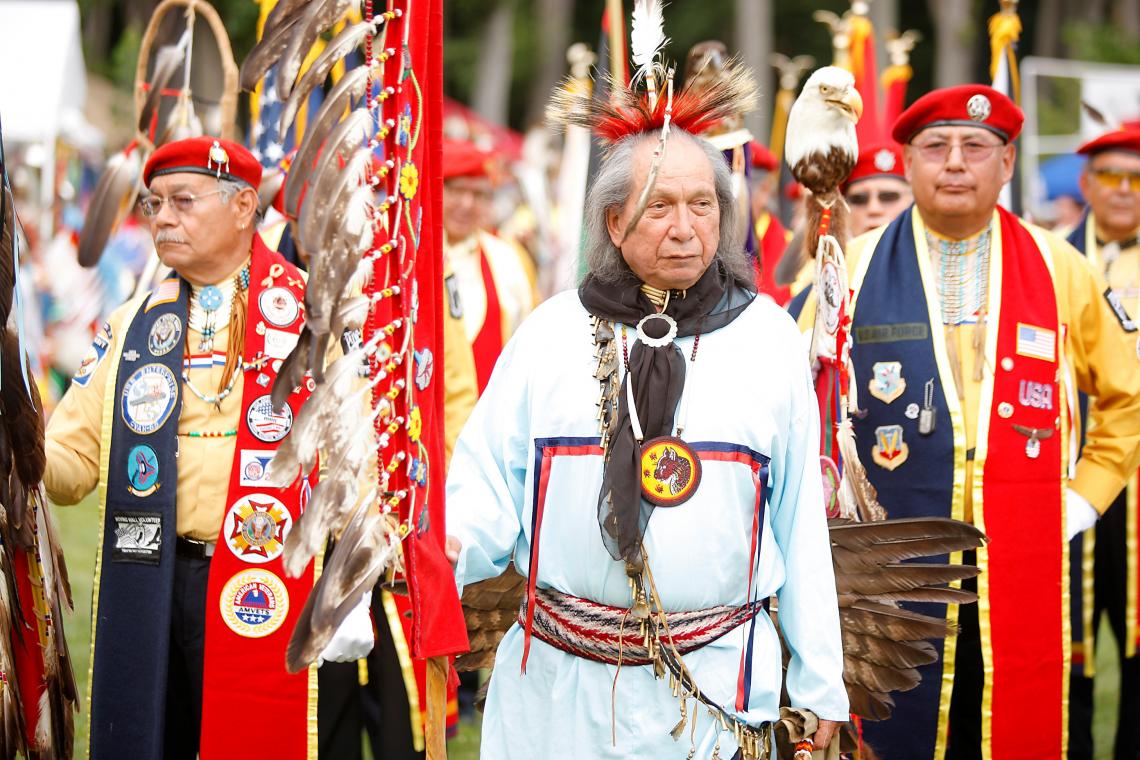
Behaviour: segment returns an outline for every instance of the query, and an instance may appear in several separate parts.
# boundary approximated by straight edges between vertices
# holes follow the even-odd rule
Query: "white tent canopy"
[[[86,75],[80,37],[80,17],[76,0],[0,0],[0,70],[6,73],[0,77],[0,108],[5,140],[13,143],[46,142],[59,134],[63,121],[75,119],[75,113],[81,114],[86,94]]]

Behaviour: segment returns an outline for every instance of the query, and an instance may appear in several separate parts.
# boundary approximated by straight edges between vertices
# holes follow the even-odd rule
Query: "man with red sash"
[[[749,143],[752,172],[749,182],[751,194],[751,212],[757,249],[756,265],[757,273],[756,283],[757,291],[768,295],[779,304],[784,305],[791,297],[790,288],[778,285],[775,280],[776,268],[791,238],[791,233],[768,208],[774,183],[777,179],[778,161],[773,153],[756,140]]]
[[[1135,719],[1140,713],[1140,611],[1140,548],[1140,493],[1135,470],[1095,528],[1086,531],[1073,540],[1073,678],[1070,699],[1071,731],[1070,758],[1092,758],[1093,665],[1096,635],[1102,613],[1107,613],[1120,657],[1120,683],[1119,718],[1115,744],[1115,758],[1140,757],[1140,726]],[[1134,339],[1140,334],[1132,320],[1140,304],[1140,126],[1110,131],[1082,145],[1077,152],[1089,158],[1079,179],[1082,194],[1088,201],[1088,211],[1067,239],[1104,275],[1112,307],[1124,330]],[[1117,361],[1130,366],[1131,354],[1121,356]]]
[[[1000,190],[1013,174],[1016,137],[1024,120],[1021,110],[1004,95],[982,84],[939,89],[920,98],[896,120],[892,136],[904,147],[904,163],[916,203],[890,224],[850,242],[847,253],[852,301],[850,325],[853,386],[860,410],[852,416],[859,454],[890,518],[938,514],[970,521],[988,533],[989,544],[964,560],[979,565],[978,605],[933,609],[961,627],[959,635],[934,644],[940,659],[920,668],[921,685],[899,695],[890,721],[862,723],[864,741],[885,758],[1060,758],[1066,754],[1070,642],[1068,599],[1068,538],[1096,521],[1136,467],[1140,429],[1140,375],[1135,343],[1110,308],[1102,279],[1071,245],[996,206]],[[1078,389],[1095,397],[1084,455],[1077,463]],[[814,322],[814,302],[801,314],[801,325]]]
[[[303,321],[304,278],[298,270],[266,246],[254,231],[261,166],[246,149],[228,140],[200,137],[169,143],[153,153],[143,172],[150,193],[141,201],[160,259],[174,271],[157,288],[117,309],[104,326],[47,427],[46,489],[56,503],[73,504],[98,487],[101,518],[92,619],[92,665],[87,707],[91,728],[89,755],[95,758],[233,758],[235,727],[261,721],[267,728],[241,742],[242,757],[302,758],[316,753],[316,667],[292,676],[285,671],[285,647],[315,579],[312,564],[299,579],[285,576],[281,558],[285,538],[317,477],[315,471],[289,489],[270,488],[264,481],[266,467],[308,391],[298,388],[282,409],[274,408],[269,395],[279,365],[296,343]],[[371,646],[370,637],[345,651],[339,634],[321,657],[359,656]]]
[[[493,184],[489,173],[490,155],[469,142],[444,139],[442,163],[444,181],[443,212],[445,266],[450,266],[455,276],[447,280],[449,305],[461,303],[464,325],[474,353],[478,390],[482,394],[497,359],[507,340],[533,307],[533,289],[520,259],[521,251],[487,231],[490,219]]]

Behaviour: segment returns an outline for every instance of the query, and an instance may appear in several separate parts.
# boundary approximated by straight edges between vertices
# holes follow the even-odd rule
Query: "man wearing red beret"
[[[158,287],[118,308],[104,325],[47,427],[46,491],[57,504],[75,504],[98,486],[102,519],[93,604],[91,680],[87,705],[91,728],[89,755],[94,758],[187,758],[233,757],[233,727],[249,721],[268,721],[271,730],[257,732],[257,756],[299,759],[316,746],[308,728],[316,719],[315,677],[285,671],[285,647],[314,581],[312,564],[298,579],[285,576],[281,557],[286,534],[300,513],[302,493],[316,483],[316,471],[288,489],[273,488],[264,481],[267,464],[292,427],[294,415],[309,390],[294,390],[285,407],[275,408],[269,393],[279,367],[298,339],[303,322],[304,277],[255,234],[261,166],[245,148],[228,140],[200,137],[170,143],[154,151],[143,172],[149,191],[141,201],[160,260],[174,271]],[[340,654],[355,658],[371,648],[371,632],[365,616],[365,632]],[[323,657],[346,645],[339,633]]]
[[[885,140],[865,145],[860,145],[858,161],[841,189],[850,209],[848,220],[849,233],[853,238],[890,222],[912,204],[913,197],[904,172],[901,146],[894,142]]]
[[[1140,674],[1140,614],[1138,610],[1140,555],[1137,546],[1140,533],[1140,497],[1136,472],[1131,473],[1126,487],[1117,496],[1094,529],[1087,530],[1073,542],[1074,583],[1071,592],[1080,602],[1080,615],[1073,620],[1074,662],[1071,694],[1070,758],[1092,758],[1092,731],[1094,638],[1102,613],[1107,613],[1121,662],[1119,716],[1114,755],[1120,758],[1140,757]],[[1134,126],[1108,132],[1082,145],[1076,153],[1089,157],[1080,176],[1080,188],[1088,203],[1087,213],[1067,239],[1104,275],[1114,307],[1123,315],[1137,315],[1140,303],[1140,127]],[[1131,355],[1124,355],[1117,361],[1130,366]]]
[[[1067,698],[1070,663],[1068,539],[1095,522],[1136,467],[1140,449],[1140,363],[1136,358],[1135,326],[1105,296],[1105,283],[1085,258],[1064,241],[997,206],[1000,191],[1012,175],[1022,112],[1010,99],[988,86],[967,85],[937,90],[918,99],[893,125],[916,204],[887,225],[850,242],[847,253],[851,290],[851,383],[860,411],[852,416],[859,454],[890,518],[938,514],[971,522],[986,532],[990,542],[973,556],[949,558],[979,564],[978,604],[956,608],[930,602],[960,628],[959,635],[934,644],[927,663],[918,663],[920,686],[899,695],[890,721],[863,723],[864,740],[883,757],[1008,758],[1060,758],[1067,753]],[[1083,457],[1075,462],[1080,426],[1078,389],[1095,398]]]
[[[449,306],[453,314],[461,313],[474,354],[478,389],[482,393],[506,341],[533,307],[533,288],[520,260],[520,252],[487,230],[491,219],[494,185],[492,179],[492,157],[468,141],[443,140],[443,221],[445,236],[445,257],[455,276],[447,281]]]

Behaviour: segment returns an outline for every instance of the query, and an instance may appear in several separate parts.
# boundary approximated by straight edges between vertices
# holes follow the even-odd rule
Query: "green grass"
[[[98,529],[97,506],[93,495],[77,506],[54,509],[66,555],[75,605],[75,613],[65,617],[67,636],[80,690],[82,711],[76,719],[76,747],[85,748],[88,734],[88,718],[83,700],[87,692],[90,648],[90,628],[91,594]],[[1097,660],[1097,677],[1095,690],[1094,738],[1097,760],[1110,760],[1112,740],[1116,726],[1117,694],[1119,687],[1119,672],[1110,630],[1105,622],[1098,637]],[[459,735],[449,745],[449,757],[453,760],[474,760],[478,757],[479,723],[465,721],[460,724]],[[76,755],[83,756],[80,748]]]

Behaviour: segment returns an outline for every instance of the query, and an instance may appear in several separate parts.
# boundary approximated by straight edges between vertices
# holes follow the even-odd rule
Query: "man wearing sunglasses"
[[[285,647],[315,579],[311,564],[299,578],[286,577],[281,557],[286,534],[300,514],[302,493],[315,485],[317,472],[307,473],[289,488],[274,488],[265,481],[266,465],[291,430],[294,416],[310,388],[296,388],[280,409],[269,395],[279,367],[298,339],[303,322],[304,276],[255,234],[261,166],[245,148],[228,140],[199,137],[166,144],[152,154],[143,172],[149,192],[140,203],[162,262],[174,270],[158,287],[112,312],[47,426],[45,489],[56,504],[75,504],[97,487],[102,518],[93,604],[92,676],[88,691],[91,757],[190,757],[227,754],[234,720],[255,715],[271,718],[273,730],[258,737],[259,751],[284,757],[307,745],[317,691],[307,671],[290,675],[285,668]],[[372,647],[371,626],[364,611],[364,631],[353,650],[338,653],[354,659]]]
[[[890,222],[912,203],[913,197],[903,169],[903,159],[901,147],[892,141],[883,141],[860,146],[858,160],[842,189],[849,208],[848,224],[850,236],[855,237]]]
[[[1130,474],[1128,485],[1119,493],[1095,528],[1086,531],[1073,541],[1074,581],[1072,592],[1081,614],[1073,620],[1074,651],[1083,655],[1083,662],[1075,663],[1070,697],[1071,715],[1071,758],[1092,758],[1092,718],[1095,639],[1102,613],[1107,613],[1121,662],[1119,716],[1114,757],[1140,757],[1140,726],[1135,719],[1140,713],[1140,614],[1138,608],[1140,561],[1137,545],[1140,528],[1140,498],[1135,471]],[[1140,305],[1140,127],[1113,130],[1082,145],[1076,153],[1089,157],[1078,182],[1088,204],[1087,213],[1067,239],[1104,275],[1113,307],[1133,339],[1140,335],[1132,321]],[[1124,355],[1117,361],[1128,365],[1132,356]]]
[[[896,696],[890,720],[863,724],[864,740],[884,757],[978,759],[985,757],[1064,757],[1066,753],[1066,695],[1071,654],[1068,624],[1068,539],[1094,523],[1136,468],[1140,441],[1140,368],[1130,324],[1117,318],[1099,273],[1068,243],[997,206],[1002,187],[1013,176],[1016,139],[1025,116],[1008,97],[985,85],[965,85],[928,92],[903,113],[892,128],[916,202],[890,223],[849,243],[851,395],[860,409],[851,416],[859,457],[890,518],[939,515],[970,521],[986,532],[990,543],[970,556],[948,558],[980,566],[981,576],[962,585],[978,593],[979,604],[932,608],[960,626],[959,635],[934,644],[929,663],[919,664],[920,686]],[[1094,397],[1084,455],[1076,462],[1080,425],[1077,390]],[[814,308],[806,309],[800,324],[814,323]]]

